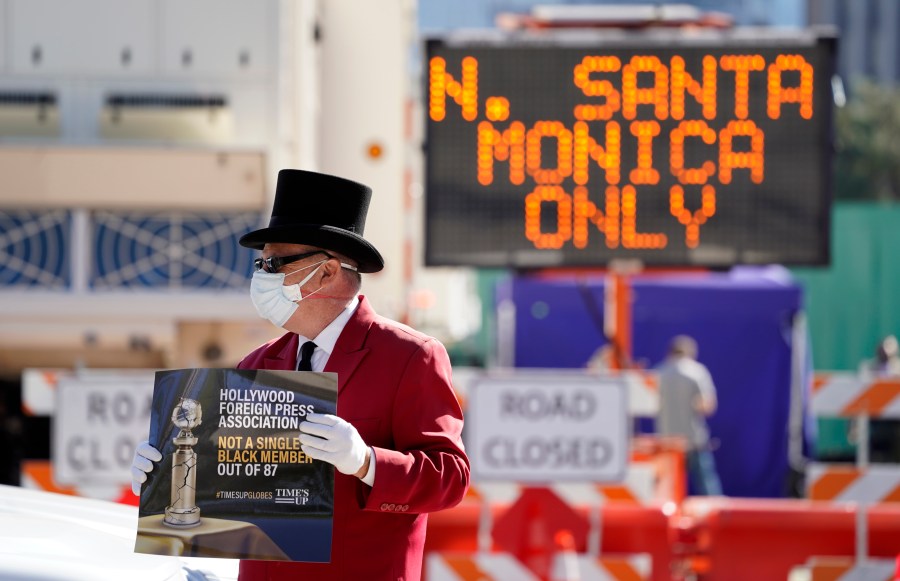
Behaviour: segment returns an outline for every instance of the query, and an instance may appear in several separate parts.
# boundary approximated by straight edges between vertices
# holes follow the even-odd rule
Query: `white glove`
[[[146,440],[139,443],[135,451],[133,462],[131,469],[132,481],[132,491],[136,496],[140,496],[141,490],[141,486],[147,479],[147,474],[153,470],[154,466],[153,462],[159,462],[162,458],[162,454]]]
[[[328,414],[308,413],[305,421],[300,424],[300,441],[302,451],[313,459],[325,461],[335,466],[337,470],[344,474],[354,475],[362,468],[366,461],[369,449],[360,436],[354,426],[339,417]]]

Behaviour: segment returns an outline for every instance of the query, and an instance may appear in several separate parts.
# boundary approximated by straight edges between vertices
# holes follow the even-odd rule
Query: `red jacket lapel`
[[[279,339],[277,343],[273,345],[273,349],[267,350],[267,353],[271,351],[271,356],[264,357],[262,365],[262,369],[281,370],[292,370],[296,369],[297,362],[298,342],[298,335],[294,333],[287,333]],[[281,343],[280,350],[278,343]]]
[[[338,373],[339,379],[339,393],[344,390],[354,372],[369,350],[365,345],[366,338],[369,330],[376,317],[375,313],[364,296],[360,295],[360,303],[353,315],[348,321],[336,342],[334,350],[329,358],[324,371]]]

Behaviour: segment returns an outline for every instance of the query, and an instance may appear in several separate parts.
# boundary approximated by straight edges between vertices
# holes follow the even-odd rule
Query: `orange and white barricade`
[[[38,490],[60,494],[78,496],[100,500],[104,500],[131,505],[137,505],[140,499],[133,494],[130,484],[118,484],[73,486],[60,484],[54,479],[52,465],[49,460],[42,460],[32,459],[22,461],[20,471],[20,487],[27,489]]]
[[[868,445],[858,446],[856,465],[811,463],[806,468],[807,498],[818,501],[855,503],[857,507],[855,524],[856,558],[812,558],[805,569],[810,581],[846,581],[867,580],[878,581],[895,579],[895,562],[886,560],[869,558],[869,539],[868,506],[900,502],[900,464],[870,464],[868,460]],[[854,373],[818,373],[814,379],[811,401],[811,410],[816,417],[860,417],[860,438],[868,436],[868,418],[887,418],[900,419],[900,378],[883,378],[865,379]]]
[[[539,581],[538,577],[529,570],[514,556],[508,553],[451,553],[431,552],[426,555],[425,562],[425,578],[429,581],[505,581],[509,580],[526,581]]]
[[[654,417],[658,415],[659,407],[658,374],[653,372],[628,370],[621,373],[626,383],[628,394],[628,408],[630,416],[641,417]]]
[[[862,415],[879,418],[900,418],[900,378],[883,378],[872,380],[864,380],[854,373],[847,372],[841,373],[817,373],[813,383],[811,402],[811,411],[815,416],[830,417],[851,417]]]
[[[888,464],[872,464],[865,467],[836,464],[812,463],[807,468],[807,498],[814,500],[875,504],[900,502],[900,465]]]
[[[603,555],[599,557],[576,554],[574,547],[574,539],[569,531],[560,531],[555,538],[557,549],[551,568],[550,581],[642,581],[650,579],[651,569],[651,563],[650,556],[645,554],[633,555]]]
[[[815,416],[832,417],[866,416],[880,418],[900,418],[900,379],[892,378],[863,381],[856,373],[820,373],[815,376],[811,408]],[[856,466],[842,464],[810,463],[807,467],[807,497],[814,500],[857,502],[867,503],[900,502],[900,464],[870,464],[866,462]]]
[[[144,414],[152,397],[155,371],[148,369],[99,369],[77,370],[55,369],[24,369],[22,376],[22,411],[27,416],[50,416],[54,422],[54,432],[49,459],[34,458],[21,461],[20,476],[21,487],[136,505],[137,498],[132,494],[129,469],[130,459],[112,455],[109,448],[112,444],[139,440],[141,433],[146,433],[149,414]],[[96,446],[97,441],[108,446]]]
[[[71,371],[59,369],[28,369],[22,371],[22,413],[27,416],[52,416],[56,410],[56,390],[61,375],[71,374]]]
[[[425,556],[425,580],[433,581],[540,581],[538,577],[512,555],[508,553],[453,553],[431,552]],[[559,573],[554,574],[553,581],[641,581],[650,579],[650,559],[648,555],[605,555],[598,558],[581,555],[577,555],[577,571],[571,571],[561,578]]]
[[[847,557],[812,557],[805,565],[795,568],[795,576],[799,578],[801,574],[803,578],[809,581],[895,581],[895,562],[887,559],[870,559],[861,563]]]
[[[52,466],[49,460],[24,460],[21,462],[20,475],[20,486],[23,488],[69,495],[79,495],[75,487],[58,485],[53,478]]]
[[[603,555],[599,557],[580,555],[578,560],[579,566],[579,581],[643,581],[651,579],[651,557],[646,554],[636,554],[634,555]]]
[[[623,502],[631,504],[648,505],[654,503],[657,499],[656,486],[657,482],[655,467],[648,463],[633,463],[628,466],[625,478],[621,483],[604,484],[600,483],[553,483],[545,485],[570,506],[598,506],[608,502]],[[497,504],[501,505],[512,504],[518,499],[526,485],[512,482],[488,482],[470,485],[468,494],[471,498],[490,504]]]

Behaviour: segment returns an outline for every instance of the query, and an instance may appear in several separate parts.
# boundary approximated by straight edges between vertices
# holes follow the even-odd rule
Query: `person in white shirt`
[[[851,421],[851,427],[848,439],[858,446],[869,445],[869,460],[876,463],[900,463],[900,420],[892,418],[882,418],[876,417],[869,420],[868,443],[859,442],[859,431],[855,421]],[[882,338],[877,345],[873,357],[862,361],[859,366],[859,376],[862,381],[871,382],[881,379],[895,379],[900,378],[900,345],[895,335],[891,334]]]
[[[659,378],[660,410],[657,419],[657,432],[664,436],[682,436],[687,442],[686,458],[690,490],[693,494],[707,495],[722,495],[722,490],[713,455],[710,448],[710,438],[706,418],[714,413],[717,407],[717,399],[715,385],[707,368],[697,360],[697,345],[694,339],[685,335],[678,335],[671,340],[668,356],[658,368]]]

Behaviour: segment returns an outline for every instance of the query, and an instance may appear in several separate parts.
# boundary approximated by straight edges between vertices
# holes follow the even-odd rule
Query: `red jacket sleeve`
[[[399,383],[391,416],[391,428],[395,449],[374,447],[376,467],[374,487],[362,486],[366,510],[384,510],[384,505],[395,506],[404,512],[415,513],[427,513],[453,507],[463,499],[469,485],[470,467],[462,442],[463,415],[451,383],[451,366],[446,350],[440,342],[431,339],[424,341],[408,361]]]

